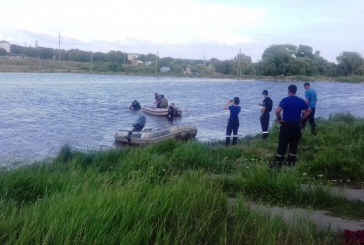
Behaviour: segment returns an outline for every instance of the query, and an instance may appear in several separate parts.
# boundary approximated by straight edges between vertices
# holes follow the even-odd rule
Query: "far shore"
[[[103,63],[93,63],[91,68],[90,63],[86,62],[64,61],[59,62],[56,60],[48,60],[28,59],[13,60],[7,59],[0,59],[0,73],[59,73],[82,74],[114,75],[146,76],[179,77],[207,78],[222,79],[252,80],[285,81],[308,81],[312,82],[316,81],[331,82],[363,83],[364,83],[364,76],[343,76],[337,77],[315,76],[306,76],[300,75],[286,76],[282,75],[278,76],[260,76],[244,75],[240,76],[224,75],[218,73],[202,74],[186,74],[180,73],[180,74],[169,72],[147,72],[140,70],[119,72],[104,71],[107,64]]]

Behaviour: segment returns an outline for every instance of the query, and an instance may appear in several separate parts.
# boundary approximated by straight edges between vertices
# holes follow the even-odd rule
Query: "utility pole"
[[[157,70],[158,58],[158,52],[157,50],[156,57],[156,63],[155,70],[155,74],[157,74]]]
[[[91,50],[90,57],[90,73],[92,73],[92,68],[93,54]]]
[[[206,65],[205,58],[206,60],[206,56],[205,53],[203,58],[204,60],[204,68]]]
[[[239,78],[240,74],[240,61],[241,53],[241,49],[239,49],[238,60],[238,64],[237,75]]]
[[[61,55],[60,50],[61,38],[60,31],[59,34],[59,67],[60,65]]]

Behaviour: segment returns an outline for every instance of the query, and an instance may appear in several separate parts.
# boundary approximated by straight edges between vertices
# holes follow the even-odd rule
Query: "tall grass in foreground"
[[[286,225],[280,218],[274,218],[250,211],[245,205],[228,206],[227,197],[217,185],[197,173],[188,173],[162,185],[153,185],[144,181],[132,181],[123,187],[112,188],[105,183],[100,186],[85,184],[83,193],[68,191],[45,197],[31,205],[26,205],[19,208],[14,207],[6,212],[1,212],[0,229],[0,241],[4,244],[115,244],[247,244],[288,244],[299,240],[311,243],[331,243],[339,240],[332,232],[321,233],[313,226],[307,222],[301,223],[302,227]]]
[[[280,205],[320,208],[332,211],[337,214],[360,218],[364,218],[364,206],[362,202],[354,202],[332,195],[327,188],[318,186],[334,178],[349,178],[353,181],[363,181],[363,120],[347,115],[337,115],[328,120],[318,122],[318,134],[316,138],[305,132],[300,146],[298,167],[271,172],[267,164],[273,157],[276,147],[278,130],[274,129],[268,140],[263,141],[258,137],[248,137],[240,140],[240,144],[229,148],[219,144],[210,146],[197,142],[166,141],[143,148],[117,149],[104,151],[80,152],[65,145],[51,164],[37,164],[8,171],[0,171],[0,243],[5,244],[146,244],[293,244],[297,243],[324,244],[342,243],[337,235],[328,231],[320,231],[308,221],[298,220],[292,224],[286,224],[280,217],[273,217],[250,210],[245,203],[245,199]],[[238,197],[238,202],[233,204],[229,202],[229,197]],[[310,185],[305,189],[301,188],[303,183]]]

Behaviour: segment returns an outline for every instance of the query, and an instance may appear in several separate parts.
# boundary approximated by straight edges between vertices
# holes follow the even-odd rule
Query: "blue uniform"
[[[241,110],[241,107],[239,106],[232,105],[228,107],[228,108],[230,112],[230,115],[226,131],[226,145],[230,144],[230,139],[232,131],[233,133],[233,144],[235,144],[237,143],[237,139],[239,124],[239,118],[238,116]]]
[[[283,110],[283,121],[280,127],[279,138],[279,143],[278,147],[275,161],[281,166],[284,160],[286,151],[289,144],[289,154],[287,159],[288,163],[294,165],[296,160],[296,155],[299,141],[301,134],[300,122],[302,111],[308,109],[307,103],[302,99],[296,96],[289,96],[283,99],[282,99],[279,105]]]
[[[282,99],[279,105],[283,110],[283,121],[291,123],[300,123],[300,121],[302,110],[306,110],[308,107],[307,103],[302,99],[296,96],[289,96],[283,99]]]

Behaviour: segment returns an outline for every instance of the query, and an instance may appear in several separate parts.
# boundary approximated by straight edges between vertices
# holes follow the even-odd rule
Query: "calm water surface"
[[[281,99],[287,95],[288,82],[269,81],[191,78],[91,75],[67,74],[46,74],[0,73],[0,166],[4,166],[12,161],[20,159],[38,159],[56,154],[62,145],[68,144],[77,149],[87,150],[114,147],[114,132],[119,129],[130,129],[132,124],[143,112],[131,112],[128,108],[132,100],[137,99],[143,105],[151,105],[154,100],[154,92],[163,93],[170,103],[175,102],[177,106],[184,110],[182,118],[175,119],[175,124],[194,124],[198,129],[197,140],[206,141],[224,138],[226,125],[229,112],[222,109],[228,99],[238,95],[241,99],[242,112],[240,116],[240,123],[239,136],[260,133],[259,113],[260,109],[258,105],[262,100],[261,91],[268,88],[275,108]],[[317,91],[319,99],[316,111],[316,117],[327,117],[334,112],[350,112],[357,116],[364,117],[364,111],[361,107],[364,100],[364,84],[333,83],[325,82],[314,82],[310,85]],[[170,124],[166,118],[145,115],[147,119],[146,128],[166,126]],[[303,82],[294,82],[298,87],[298,96],[304,97]]]

